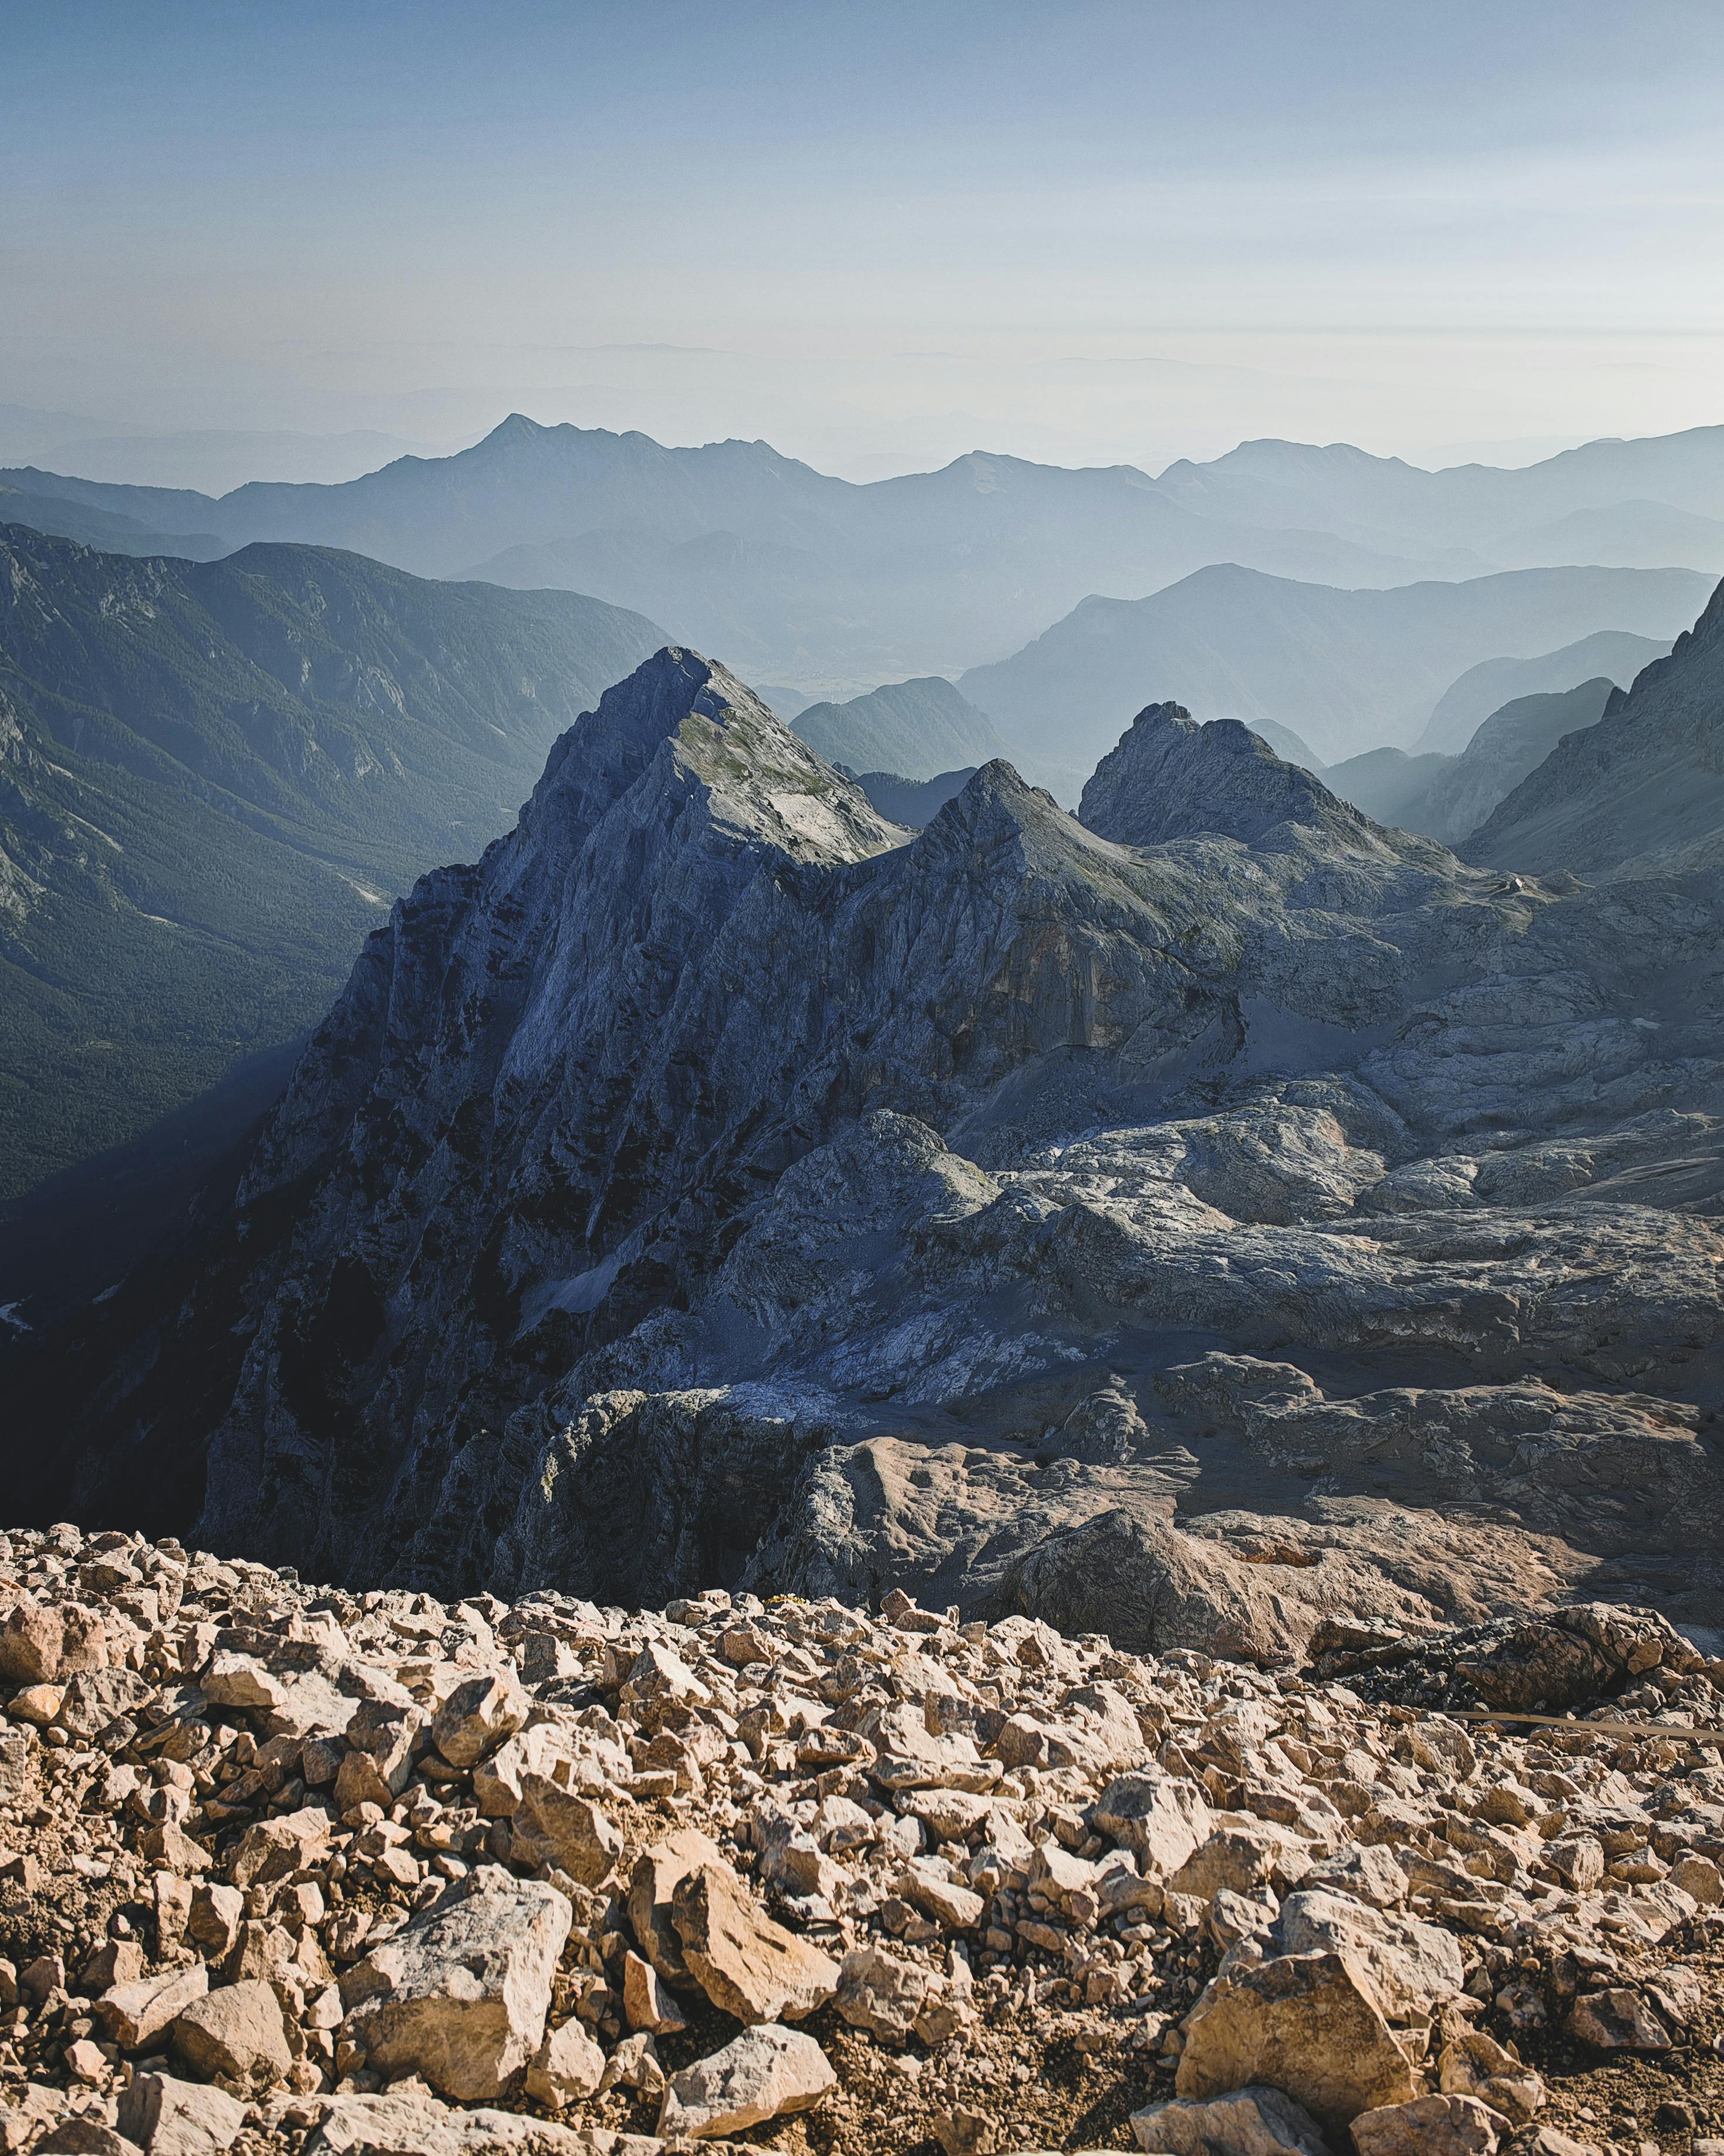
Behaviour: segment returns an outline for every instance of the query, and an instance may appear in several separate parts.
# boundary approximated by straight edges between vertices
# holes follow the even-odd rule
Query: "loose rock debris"
[[[1684,1731],[1724,1723],[1724,1670],[1648,1612],[1588,1604],[1465,1635],[1323,1639],[1305,1671],[1212,1661],[1189,1650],[1142,1658],[1021,1616],[963,1625],[893,1593],[880,1610],[712,1594],[636,1613],[542,1592],[518,1603],[319,1589],[262,1566],[64,1527],[0,1541],[0,2149],[261,2156],[474,2156],[493,2150],[629,2156],[697,2147],[955,2156],[1131,2147],[1187,2156],[1558,2156],[1696,2151],[1724,2130],[1724,1761]],[[1557,1728],[1456,1719],[1463,1703],[1574,1714]]]

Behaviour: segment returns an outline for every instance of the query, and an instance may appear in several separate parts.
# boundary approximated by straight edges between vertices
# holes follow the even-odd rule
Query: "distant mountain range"
[[[1146,699],[1172,700],[1255,726],[1269,720],[1292,728],[1326,762],[1414,739],[1455,676],[1489,656],[1544,653],[1606,623],[1649,639],[1672,636],[1705,603],[1711,581],[1695,571],[1577,567],[1512,572],[1459,583],[1426,582],[1395,589],[1347,591],[1289,581],[1230,565],[1208,568],[1135,603],[1091,598],[1008,660],[967,670],[958,683],[966,697],[988,711],[1025,770],[1058,792],[1083,775]]]
[[[642,434],[540,424],[515,414],[472,448],[448,457],[403,457],[367,475],[334,485],[249,484],[224,495],[99,483],[28,467],[0,473],[0,483],[46,505],[34,521],[68,531],[74,511],[129,519],[105,535],[115,547],[182,533],[192,554],[265,539],[341,546],[430,577],[472,576],[521,588],[572,588],[645,613],[763,680],[813,688],[957,671],[998,660],[1092,597],[1137,601],[1213,564],[1233,563],[1280,578],[1365,589],[1475,579],[1496,569],[1542,564],[1688,567],[1716,574],[1724,560],[1724,428],[1635,443],[1597,443],[1519,472],[1474,465],[1434,474],[1342,445],[1249,443],[1210,465],[1176,464],[1157,479],[1129,466],[1071,470],[977,451],[936,471],[859,485],[826,476],[757,441],[668,449]],[[1575,634],[1635,624],[1609,617],[1582,621]],[[1482,657],[1530,651],[1518,639]]]
[[[311,1025],[397,894],[451,852],[475,856],[511,823],[553,741],[608,683],[664,640],[644,619],[575,596],[426,582],[348,554],[292,546],[253,546],[218,563],[117,557],[14,526],[0,527],[0,1090],[8,1142],[0,1156],[0,1199],[131,1138],[210,1086],[239,1061],[278,1050]]]
[[[829,762],[853,771],[894,774],[908,780],[926,781],[962,766],[972,768],[1005,752],[1005,746],[988,718],[942,677],[926,677],[884,687],[845,703],[824,702],[808,706],[790,721],[792,730]]]
[[[157,529],[136,516],[81,500],[71,500],[0,482],[0,521],[12,521],[50,535],[68,537],[109,552],[131,554],[167,554],[198,560],[213,559],[232,550],[225,542],[208,532]]]
[[[1531,696],[1565,693],[1585,680],[1599,676],[1625,685],[1647,665],[1668,654],[1673,637],[1651,638],[1620,631],[1601,631],[1554,650],[1527,659],[1500,658],[1481,662],[1464,672],[1439,699],[1424,730],[1412,746],[1412,753],[1457,754],[1464,751],[1480,725],[1506,704]]]
[[[1687,550],[1665,553],[1652,564],[1613,557],[1625,565],[1719,564],[1717,524],[1724,521],[1724,425],[1639,439],[1594,441],[1516,470],[1471,464],[1434,472],[1340,444],[1320,446],[1270,439],[1247,442],[1210,464],[1176,463],[1159,476],[1160,490],[1197,514],[1267,526],[1316,525],[1360,545],[1382,549],[1446,546],[1472,551],[1481,565],[1551,566],[1602,557],[1567,550],[1583,531],[1643,548],[1652,529],[1649,511],[1672,511],[1664,526],[1675,546],[1702,548],[1703,560]],[[1538,552],[1542,543],[1563,551]]]
[[[1515,700],[1485,720],[1459,755],[1408,754],[1393,747],[1381,747],[1323,770],[1323,783],[1335,793],[1378,821],[1459,844],[1485,821],[1503,798],[1545,759],[1565,735],[1595,726],[1616,690],[1611,680],[1598,676],[1562,693],[1533,695]]]

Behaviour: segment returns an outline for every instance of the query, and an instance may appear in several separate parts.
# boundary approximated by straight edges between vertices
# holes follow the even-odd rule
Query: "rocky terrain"
[[[912,838],[710,661],[669,649],[616,687],[561,741],[518,829],[474,865],[429,876],[372,942],[223,1201],[43,1356],[16,1393],[20,1508],[143,1527],[346,1583],[654,1605],[711,1588],[872,1602],[896,1587],[983,1622],[1020,1613],[1142,1653],[1184,1647],[1277,1665],[1337,1617],[1439,1627],[1592,1598],[1645,1604],[1721,1645],[1716,1410],[1724,1393],[1716,1209],[1724,1174],[1719,887],[1707,873],[1597,885],[1467,866],[1435,843],[1373,824],[1240,726],[1149,706],[1091,777],[1076,819],[993,762]]]
[[[1653,1614],[1592,1604],[1461,1634],[1331,1624],[1305,1666],[1265,1671],[1184,1650],[1148,1658],[1018,1615],[985,1625],[890,1594],[876,1614],[834,1599],[706,1594],[640,1613],[545,1590],[519,1602],[317,1589],[258,1564],[64,1526],[0,1537],[0,2147],[45,2156],[626,2156],[746,2143],[806,2156],[952,2156],[1106,2148],[1263,2156],[1660,2156],[1724,2124],[1723,1768],[1716,1733],[1724,1673]]]

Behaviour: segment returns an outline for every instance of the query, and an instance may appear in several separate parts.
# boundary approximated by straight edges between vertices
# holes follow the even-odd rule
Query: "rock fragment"
[[[165,1970],[132,1983],[113,1987],[96,2002],[95,2013],[115,2043],[124,2051],[138,2051],[149,2045],[208,1989],[208,1973],[201,1961],[184,1969]]]
[[[692,1982],[672,1913],[675,1887],[690,1871],[704,1864],[723,1865],[723,1857],[716,1843],[697,1830],[687,1827],[649,1846],[636,1861],[631,1876],[627,1909],[639,1951],[658,1973],[671,1984]]]
[[[836,2086],[837,2076],[818,2044],[805,2032],[760,2025],[747,2029],[733,2042],[671,2078],[657,2124],[660,2136],[700,2139],[741,2132],[777,2117],[810,2109]]]
[[[199,2076],[237,2093],[256,2094],[285,2079],[293,2065],[280,2007],[269,1984],[253,1979],[213,1989],[193,2002],[177,2017],[169,2033],[173,2050]]]
[[[748,2025],[803,2018],[834,1995],[839,1974],[837,1964],[766,1915],[726,1865],[707,1862],[699,1865],[678,1882],[672,1897],[672,1917],[685,1967],[714,2005]]]
[[[430,1726],[433,1740],[444,1759],[458,1768],[468,1769],[526,1723],[531,1703],[511,1674],[499,1671],[476,1676],[454,1687],[437,1712]]]
[[[1397,2043],[1367,1977],[1340,1953],[1321,1952],[1280,1957],[1216,1979],[1189,2016],[1176,2077],[1178,2095],[1206,2100],[1249,2085],[1265,2084],[1287,2092],[1328,2128],[1344,2127],[1362,2112],[1408,2102],[1418,2092],[1408,2057]]]
[[[146,2150],[147,2156],[222,2156],[237,2138],[246,2118],[244,2104],[222,2089],[187,2082],[159,2072],[136,2074],[119,2097],[117,2123],[121,2131]]]
[[[1510,2123],[1477,2098],[1458,2093],[1420,2096],[1405,2103],[1369,2110],[1352,2120],[1352,2132],[1357,2156],[1493,2156]]]
[[[343,1999],[351,2001],[342,2030],[374,2071],[393,2076],[419,2073],[435,2090],[457,2102],[475,2102],[501,2095],[541,2044],[556,1964],[572,1920],[570,1903],[556,1889],[485,1867],[441,1899],[398,1937],[376,1948],[343,1981]]]
[[[605,2071],[605,2054],[577,2022],[569,2022],[548,2031],[526,2070],[526,2084],[527,2095],[552,2108],[560,2108],[594,2094]]]
[[[1304,2108],[1278,2088],[1255,2085],[1202,2102],[1183,2098],[1157,2104],[1133,2114],[1130,2122],[1139,2148],[1157,2156],[1332,2156],[1320,2126]]]
[[[1579,2042],[1608,2051],[1625,2051],[1650,2053],[1670,2049],[1672,2041],[1670,2030],[1639,1992],[1631,1987],[1614,1986],[1578,1999],[1568,2017],[1568,2030]]]

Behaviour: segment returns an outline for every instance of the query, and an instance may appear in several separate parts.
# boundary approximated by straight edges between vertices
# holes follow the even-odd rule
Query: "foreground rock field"
[[[1445,1635],[1327,1623],[1303,1669],[1126,1654],[1021,1615],[965,1625],[892,1594],[878,1614],[830,1602],[707,1595],[634,1613],[542,1593],[517,1603],[318,1589],[261,1566],[64,1527],[0,1541],[0,2149],[476,2156],[486,2149],[633,2156],[680,2147],[961,2155],[1134,2147],[1177,2156],[1573,2156],[1574,2143],[1639,2156],[1700,2149],[1723,2128],[1724,1755],[1701,1737],[1724,1720],[1723,1675],[1658,1615],[1590,1604]],[[1552,1726],[1485,1720],[1481,1710],[1557,1717]]]

